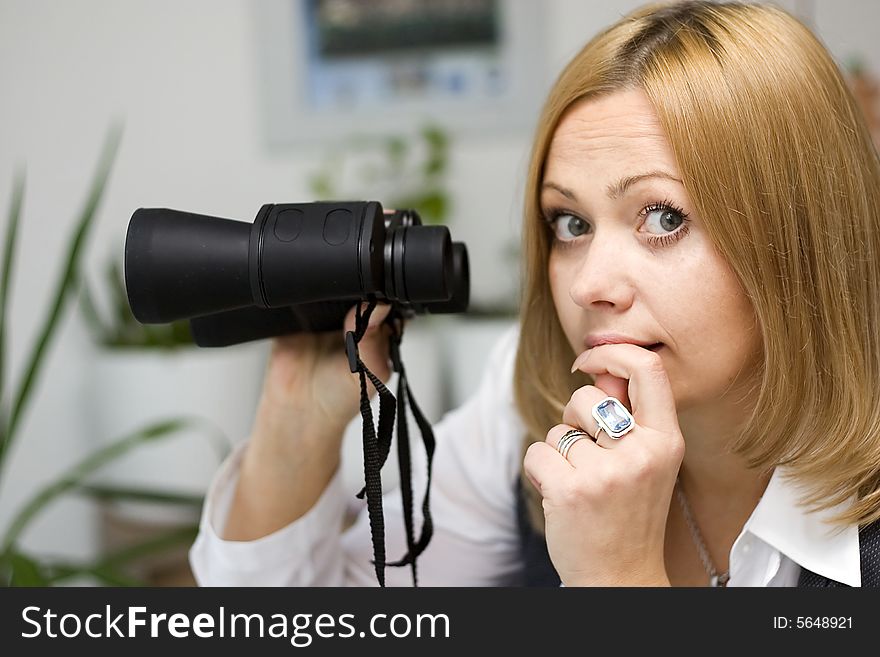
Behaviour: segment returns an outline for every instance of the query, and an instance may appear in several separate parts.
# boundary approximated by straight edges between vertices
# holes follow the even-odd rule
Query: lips
[[[664,343],[660,342],[651,342],[630,337],[618,334],[593,334],[587,336],[584,340],[584,346],[588,349],[607,344],[631,344],[655,352],[663,348]]]

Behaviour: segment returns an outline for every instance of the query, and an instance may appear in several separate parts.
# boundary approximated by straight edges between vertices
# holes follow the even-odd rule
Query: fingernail
[[[591,350],[588,349],[579,355],[575,360],[571,368],[571,373],[573,373],[581,367],[586,361],[589,355]]]

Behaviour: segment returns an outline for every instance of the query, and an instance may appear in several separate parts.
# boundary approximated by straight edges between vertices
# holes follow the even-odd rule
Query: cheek
[[[549,284],[554,301],[558,308],[560,296],[560,291],[564,283],[565,277],[562,269],[559,264],[558,259],[551,254],[548,263],[548,268],[547,268]]]
[[[762,348],[762,341],[753,308],[745,293],[737,288],[735,295],[731,294],[725,305],[723,314],[727,320],[723,326],[718,329],[727,346],[726,358],[730,361],[730,370],[736,368],[737,372],[728,372],[732,383],[738,375],[740,370],[755,371],[759,365]]]
[[[569,298],[567,292],[567,279],[564,269],[560,264],[559,260],[551,253],[548,262],[548,279],[552,297],[558,313],[563,313],[565,299]]]
[[[761,343],[751,303],[731,271],[721,262],[715,266],[704,268],[701,276],[694,277],[687,287],[689,292],[682,297],[691,300],[687,303],[679,303],[679,311],[673,321],[676,325],[674,332],[680,337],[678,359],[683,371],[676,372],[676,398],[684,403],[689,398],[716,399],[728,392],[732,386],[738,386],[754,374],[760,353]]]
[[[733,271],[722,257],[715,252],[709,244],[703,244],[699,250],[695,250],[694,257],[685,263],[672,283],[667,279],[664,285],[656,287],[656,300],[667,310],[675,325],[675,330],[683,343],[713,345],[723,348],[732,335],[741,337],[754,328],[755,320],[751,303]],[[656,281],[664,281],[661,276]]]
[[[580,328],[579,324],[580,310],[571,298],[569,293],[571,282],[571,274],[551,252],[548,264],[548,281],[556,313],[563,331],[574,349],[578,353],[580,337]]]
[[[756,319],[752,305],[746,294],[739,284],[734,274],[725,266],[719,267],[712,283],[714,300],[707,309],[708,311],[713,305],[716,310],[708,315],[714,324],[712,333],[719,336],[721,345],[727,344],[731,353],[753,350],[757,333]]]

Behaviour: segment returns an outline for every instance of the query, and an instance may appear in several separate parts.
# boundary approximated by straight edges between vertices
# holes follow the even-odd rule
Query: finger
[[[378,303],[368,319],[368,327],[358,345],[358,355],[366,367],[381,380],[387,384],[391,376],[390,354],[389,350],[390,328],[383,323],[391,309],[391,304]],[[344,322],[343,333],[355,330],[357,305],[354,305],[347,313]],[[372,382],[367,383],[370,398],[375,396],[376,390]],[[368,302],[361,302],[362,313],[368,306]]]
[[[388,315],[391,309],[391,304],[378,303],[374,309],[369,319],[368,326],[368,331],[378,328],[384,321]],[[364,310],[369,305],[364,304]]]
[[[563,461],[567,460],[570,466],[574,468],[580,467],[597,457],[596,450],[602,449],[596,445],[592,436],[587,431],[585,436],[570,444],[566,457],[562,457],[562,455],[559,451],[559,442],[565,434],[574,429],[581,430],[579,427],[568,425],[570,424],[559,424],[551,428],[547,435],[545,442],[556,451]]]
[[[357,347],[361,359],[369,370],[378,376],[383,382],[387,383],[390,377],[391,369],[389,362],[390,358],[390,348],[389,344],[391,333],[391,328],[385,325],[380,325],[374,330],[368,331]]]
[[[382,303],[378,303],[371,314],[369,319],[367,332],[373,331],[384,321],[391,309],[390,304]],[[356,305],[353,305],[346,315],[344,323],[344,332],[355,331],[356,319]],[[361,302],[362,313],[365,312],[369,305],[367,302]]]
[[[609,374],[601,374],[593,377],[594,381],[593,385],[606,393],[606,396],[612,396],[619,400],[631,412],[632,408],[628,393],[628,380],[616,377]]]
[[[612,450],[620,447],[624,444],[622,439],[626,436],[621,436],[616,439],[611,437],[603,428],[597,431],[596,445],[607,450]]]
[[[297,361],[303,359],[303,353],[323,354],[339,349],[339,339],[335,334],[327,333],[310,333],[300,332],[298,333],[286,334],[275,337],[272,342],[272,347],[270,355],[270,363],[293,360]]]
[[[612,448],[617,446],[617,441],[609,440],[607,435],[598,432],[598,424],[592,414],[593,407],[609,396],[609,392],[594,386],[589,385],[576,389],[563,411],[563,422],[574,427],[580,427],[594,438],[600,447]]]
[[[628,394],[632,407],[632,412],[637,424],[665,431],[674,431],[678,425],[674,399],[671,388],[661,357],[656,353],[632,344],[606,344],[595,347],[584,352],[576,359],[573,368],[592,375],[602,375],[606,374],[628,381]]]
[[[593,409],[600,403],[610,396],[606,391],[594,386],[583,386],[575,391],[563,412],[563,422],[578,427],[582,427],[594,438],[594,442],[600,447],[606,449],[615,449],[621,445],[620,440],[611,437],[604,429],[600,429],[600,425],[593,415]]]
[[[545,442],[538,441],[530,445],[523,460],[523,469],[529,479],[545,497],[548,488],[570,476],[573,468],[556,450]]]

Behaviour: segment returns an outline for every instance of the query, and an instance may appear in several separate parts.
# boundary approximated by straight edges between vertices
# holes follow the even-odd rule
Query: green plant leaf
[[[166,437],[180,430],[195,427],[207,427],[216,432],[206,421],[198,418],[177,418],[152,424],[140,430],[128,435],[93,453],[54,482],[42,488],[18,513],[11,522],[4,537],[1,552],[8,552],[32,519],[52,501],[62,494],[80,486],[89,475],[106,464],[122,456],[137,446]]]
[[[865,60],[863,56],[857,53],[855,53],[848,56],[845,61],[845,69],[852,77],[858,77],[864,74],[866,70]]]
[[[446,172],[448,161],[448,146],[449,142],[448,137],[445,131],[437,126],[429,125],[422,129],[421,134],[428,146],[428,153],[424,167],[424,176],[429,179],[441,176]]]
[[[4,400],[5,342],[6,312],[8,301],[18,228],[23,202],[25,186],[25,175],[23,169],[16,174],[13,186],[13,190],[7,223],[7,230],[4,242],[4,247],[2,280],[0,280],[0,400]],[[0,419],[0,444],[2,444],[6,428],[5,417],[5,408]]]
[[[118,259],[112,259],[108,265],[106,275],[106,282],[109,288],[112,306],[114,311],[115,320],[120,327],[125,327],[132,324],[134,318],[129,306],[124,284],[124,279],[123,268]]]
[[[447,131],[443,128],[434,124],[428,124],[422,128],[421,133],[424,140],[429,144],[431,148],[438,150],[446,150],[449,143],[449,139]]]
[[[121,138],[121,126],[115,124],[108,133],[93,183],[84,207],[80,215],[68,249],[66,264],[57,283],[54,299],[41,329],[28,362],[22,384],[16,396],[3,442],[0,446],[0,476],[5,459],[15,438],[15,433],[23,411],[27,406],[32,388],[37,380],[49,343],[53,337],[69,296],[78,281],[81,253],[104,191]]]
[[[201,507],[203,500],[202,496],[180,493],[174,493],[147,489],[131,488],[89,484],[83,484],[75,488],[72,492],[85,495],[101,501],[135,501],[184,506]]]
[[[87,284],[83,284],[80,291],[80,308],[88,326],[96,335],[103,336],[107,336],[111,330],[104,324],[99,313],[90,289]]]
[[[192,335],[191,326],[189,321],[175,321],[169,325],[172,343],[176,345],[190,344],[194,344],[194,339]]]
[[[448,213],[448,202],[447,195],[439,190],[427,193],[417,201],[419,210],[430,219],[429,223],[443,223]]]
[[[326,200],[331,198],[334,194],[334,187],[331,175],[328,170],[312,175],[309,181],[309,186],[316,199],[321,200]]]
[[[407,156],[409,151],[409,144],[405,138],[398,136],[392,136],[387,139],[385,147],[390,166],[391,175],[398,176],[402,174]]]
[[[8,555],[7,559],[10,567],[9,582],[11,586],[30,587],[48,586],[49,580],[42,567],[36,560],[17,552],[13,552]]]
[[[395,207],[404,208],[411,208],[416,210],[423,221],[427,224],[442,224],[445,220],[449,211],[449,205],[448,196],[445,191],[438,189],[436,190],[427,190],[423,194],[398,198],[394,200]]]

